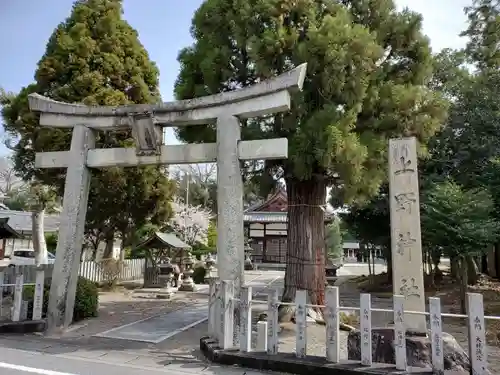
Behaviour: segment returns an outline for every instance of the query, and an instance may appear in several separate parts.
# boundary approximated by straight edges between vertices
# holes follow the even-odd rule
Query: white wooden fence
[[[144,275],[145,263],[145,259],[124,259],[124,265],[122,271],[118,277],[118,281],[130,281],[135,280],[142,279]],[[106,279],[102,267],[98,262],[90,261],[85,261],[80,263],[79,275],[88,279],[95,282],[102,282],[106,281]]]
[[[434,373],[441,375],[444,371],[444,359],[442,325],[442,317],[466,318],[469,330],[469,348],[472,370],[475,375],[487,375],[487,360],[485,330],[485,319],[500,320],[500,317],[484,317],[483,300],[482,294],[468,292],[469,315],[441,313],[440,298],[429,298],[429,312],[403,311],[404,296],[393,295],[393,310],[372,308],[370,294],[360,294],[360,308],[339,306],[339,287],[326,287],[326,307],[306,304],[307,292],[302,290],[297,291],[294,303],[279,302],[279,290],[274,290],[269,294],[267,303],[268,309],[267,322],[258,322],[256,346],[252,349],[251,305],[266,303],[262,301],[252,300],[252,287],[242,287],[239,299],[233,295],[233,282],[212,280],[210,285],[209,318],[209,334],[217,339],[221,348],[226,349],[234,348],[233,337],[234,306],[238,302],[240,306],[240,325],[239,350],[243,352],[263,351],[270,355],[276,355],[279,349],[278,330],[278,308],[280,304],[296,306],[296,357],[301,358],[306,356],[307,335],[306,324],[306,307],[325,308],[326,332],[325,358],[332,363],[340,363],[340,345],[339,314],[341,310],[358,311],[360,315],[361,366],[372,366],[372,329],[371,318],[372,312],[393,312],[395,335],[395,370],[407,371],[406,344],[406,334],[404,326],[405,315],[429,315],[432,342],[432,364]]]
[[[125,281],[131,281],[143,278],[144,272],[145,259],[126,259],[121,273],[117,278],[118,282]],[[106,281],[106,279],[102,267],[98,262],[90,261],[84,261],[80,263],[79,276],[81,276],[98,283]],[[29,265],[24,266],[9,267],[4,270],[4,278],[0,280],[4,280],[6,284],[14,284],[16,275],[16,269],[22,269],[24,279],[26,283],[35,283],[37,273],[35,266]],[[54,265],[46,265],[45,278],[51,278]]]
[[[42,316],[44,292],[44,283],[48,266],[28,267],[24,266],[18,267],[11,267],[0,271],[0,318],[5,318],[14,322],[26,320],[28,315],[28,302],[23,300],[23,295],[24,287],[30,285],[34,285],[34,292],[32,320],[41,320]],[[27,282],[25,279],[25,270],[34,269],[35,278],[34,282]],[[13,293],[10,304],[4,304],[4,292],[13,289]],[[14,272],[14,283],[10,282],[5,272]]]

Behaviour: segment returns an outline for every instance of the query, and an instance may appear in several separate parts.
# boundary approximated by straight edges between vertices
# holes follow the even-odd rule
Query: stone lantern
[[[245,244],[244,253],[245,253],[244,268],[246,270],[253,270],[254,268],[251,258],[251,254],[253,250],[247,241],[247,243]]]
[[[215,260],[212,255],[210,252],[205,260],[205,267],[206,271],[205,276],[205,283],[209,283],[210,281],[214,276],[215,268],[214,269]]]
[[[197,289],[192,278],[193,272],[193,266],[195,262],[195,260],[189,252],[187,256],[184,260],[184,278],[181,285],[178,290],[181,291],[186,291],[193,292]]]
[[[172,284],[174,277],[175,270],[175,266],[171,262],[170,258],[166,258],[163,262],[158,265],[158,278],[162,287],[161,293],[158,293],[157,298],[162,298],[169,299],[173,295],[174,291]]]

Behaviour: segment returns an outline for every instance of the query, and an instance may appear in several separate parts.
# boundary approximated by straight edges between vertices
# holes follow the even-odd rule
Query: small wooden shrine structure
[[[244,211],[244,225],[247,237],[250,241],[253,250],[252,255],[252,260],[256,263],[286,264],[287,241],[288,227],[287,211],[288,205],[286,190],[282,188],[269,195],[267,199],[263,202],[250,207]],[[329,223],[333,219],[333,215],[325,212],[325,224]]]
[[[158,264],[167,257],[171,259],[171,262],[177,264],[182,271],[183,262],[185,255],[185,251],[191,249],[191,246],[187,244],[176,236],[174,233],[156,232],[136,247],[137,248],[141,248],[145,250],[146,254],[144,281],[144,287],[156,287],[160,285]]]

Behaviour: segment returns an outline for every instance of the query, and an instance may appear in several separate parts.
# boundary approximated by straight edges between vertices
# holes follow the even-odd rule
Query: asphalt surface
[[[190,375],[203,373],[205,375],[245,375],[257,375],[266,373],[255,371],[247,370],[240,368],[218,367],[216,366],[208,368],[201,364],[193,364],[193,366],[188,368],[177,368],[165,367],[160,363],[156,363],[153,359],[145,358],[143,364],[137,362],[133,364],[124,363],[125,359],[119,362],[118,359],[107,362],[99,359],[75,358],[70,355],[53,355],[0,347],[0,375],[7,375],[109,375]]]

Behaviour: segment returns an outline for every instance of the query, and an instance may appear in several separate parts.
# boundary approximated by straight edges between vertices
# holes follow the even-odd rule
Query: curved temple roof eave
[[[29,105],[31,110],[37,112],[81,116],[126,116],[133,113],[150,112],[156,113],[169,112],[180,112],[212,107],[235,103],[286,90],[291,91],[302,90],[306,72],[307,63],[303,63],[295,68],[283,74],[251,86],[236,90],[203,97],[178,101],[161,103],[153,105],[145,104],[118,106],[88,106],[76,103],[67,103],[56,101],[36,93],[29,95]]]

